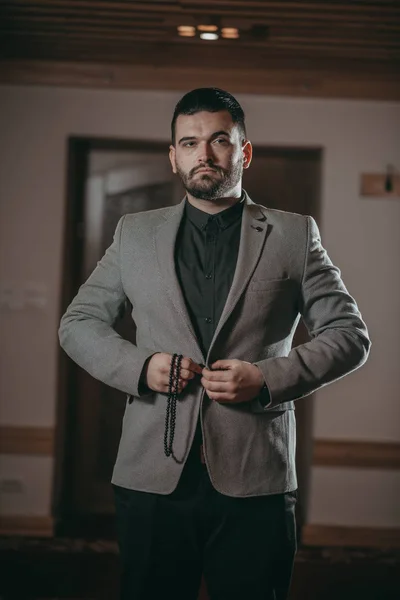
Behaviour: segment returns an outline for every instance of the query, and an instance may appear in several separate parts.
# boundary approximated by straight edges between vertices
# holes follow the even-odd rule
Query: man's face
[[[240,128],[233,123],[231,115],[228,111],[209,112],[203,111],[192,115],[179,115],[176,122],[175,133],[175,146],[170,146],[170,158],[173,171],[179,175],[186,190],[195,198],[206,200],[211,200],[231,196],[236,188],[241,182],[243,169],[249,166],[251,159],[251,144],[247,141],[242,143]]]

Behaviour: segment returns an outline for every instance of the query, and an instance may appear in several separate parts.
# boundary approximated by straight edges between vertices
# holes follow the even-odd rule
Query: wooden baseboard
[[[55,429],[51,427],[8,426],[3,426],[0,426],[0,454],[36,455],[53,456],[54,452]]]
[[[302,545],[309,546],[322,546],[327,547],[331,546],[352,547],[375,548],[400,548],[400,528],[351,527],[327,525],[310,524],[303,526],[301,539]]]
[[[313,458],[312,462],[313,466],[325,466],[386,469],[400,469],[400,443],[390,442],[372,442],[348,441],[316,439],[313,445]]]
[[[392,442],[369,442],[316,439],[313,444],[313,456],[312,465],[317,466],[341,466],[366,468],[400,469],[400,443]],[[51,427],[7,426],[2,425],[0,429],[0,454],[40,455],[53,456],[54,452],[55,429]]]
[[[23,516],[0,516],[0,535],[5,536],[13,536],[40,537],[53,537],[55,523],[53,517],[49,516]]]

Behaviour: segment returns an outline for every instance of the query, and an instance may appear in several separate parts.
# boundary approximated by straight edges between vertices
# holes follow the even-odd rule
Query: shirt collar
[[[215,220],[220,228],[221,229],[225,229],[242,216],[245,196],[243,192],[241,198],[233,205],[214,215],[211,215],[195,207],[188,201],[187,196],[185,199],[185,214],[196,227],[203,231],[206,225],[209,220]]]

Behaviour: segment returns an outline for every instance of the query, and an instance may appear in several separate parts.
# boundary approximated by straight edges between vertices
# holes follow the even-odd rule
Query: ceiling
[[[104,1],[100,0],[0,0],[1,59],[10,71],[10,60],[16,67],[29,61],[62,61],[67,63],[162,69],[188,69],[204,73],[207,69],[212,72],[237,69],[242,75],[266,73],[270,69],[290,69],[292,73],[321,72],[344,73],[348,78],[350,73],[362,74],[366,81],[368,73],[379,82],[384,78],[399,83],[400,65],[400,0],[307,1],[193,0]],[[205,24],[239,28],[239,38],[205,41],[197,37],[180,37],[177,28],[181,25],[197,26]]]

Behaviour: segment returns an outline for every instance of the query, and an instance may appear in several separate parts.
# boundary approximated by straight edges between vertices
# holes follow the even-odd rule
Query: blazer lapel
[[[175,265],[174,254],[176,239],[180,223],[183,216],[185,201],[185,196],[180,203],[171,207],[165,217],[165,221],[158,226],[155,235],[155,243],[156,253],[161,275],[163,279],[166,290],[177,311],[181,318],[181,322],[185,328],[189,331],[198,354],[201,358],[201,362],[205,365],[205,358],[200,348],[196,334],[189,315],[176,272]]]
[[[260,257],[269,230],[266,211],[260,206],[254,203],[245,191],[245,197],[242,218],[240,240],[237,262],[233,280],[224,308],[214,334],[207,356],[207,364],[214,344],[222,328],[235,306],[249,281]]]
[[[155,246],[158,263],[165,287],[181,319],[182,323],[191,335],[194,345],[202,359],[202,364],[207,364],[208,358],[219,333],[237,303],[257,264],[263,248],[267,233],[266,211],[252,201],[245,191],[245,197],[242,218],[240,240],[237,262],[233,280],[221,317],[217,325],[208,353],[206,361],[198,342],[185,302],[176,273],[174,257],[174,253],[177,234],[184,210],[185,198],[178,204],[171,207],[165,217],[165,221],[157,227],[155,235]]]

